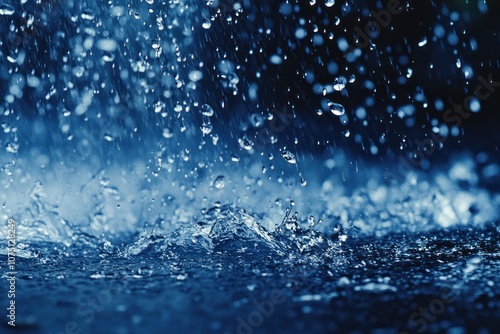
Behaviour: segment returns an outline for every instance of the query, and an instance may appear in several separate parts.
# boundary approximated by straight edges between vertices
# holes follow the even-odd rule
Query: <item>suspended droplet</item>
[[[81,18],[87,20],[93,20],[95,18],[95,14],[93,13],[92,9],[84,9],[81,14]]]
[[[9,141],[6,145],[6,151],[10,153],[17,153],[19,148],[19,144],[10,142]]]
[[[225,184],[225,177],[221,175],[219,175],[214,181],[214,187],[218,189],[220,189],[224,188]]]
[[[253,127],[257,128],[261,127],[264,123],[264,118],[262,115],[255,113],[251,115],[250,114],[249,120]]]
[[[344,115],[345,111],[345,109],[341,104],[335,103],[331,101],[328,101],[327,104],[330,110],[333,114],[337,116],[341,116]]]
[[[160,48],[161,46],[159,41],[157,40],[153,40],[152,44],[152,48],[156,50]]]
[[[163,129],[163,137],[169,139],[167,138],[172,138],[174,136],[173,131],[169,128],[168,127]]]
[[[291,164],[296,164],[296,158],[294,154],[289,151],[285,150],[282,152],[282,156],[285,160],[286,161]]]
[[[203,123],[201,127],[200,127],[202,131],[203,134],[210,134],[212,132],[212,128],[213,129],[211,124],[209,123]]]
[[[8,16],[13,15],[15,11],[14,7],[11,6],[6,4],[2,4],[1,6],[0,4],[0,15],[4,15]]]
[[[427,37],[424,37],[418,44],[419,47],[425,46],[427,43]]]
[[[300,184],[303,188],[304,187],[307,185],[307,181],[301,176]]]
[[[205,29],[209,29],[211,26],[211,21],[208,19],[204,19],[202,25],[203,28]]]
[[[337,91],[341,91],[345,88],[347,81],[348,80],[344,77],[343,76],[336,78],[334,81],[334,89]]]
[[[188,75],[189,79],[193,82],[196,82],[202,79],[203,77],[203,73],[201,71],[197,70],[192,70],[194,71],[190,71]]]
[[[153,105],[155,113],[159,113],[163,111],[165,108],[165,103],[161,101],[156,101]]]
[[[209,105],[208,104],[204,104],[201,108],[201,111],[202,115],[209,117],[213,116],[214,112],[213,108]]]
[[[335,4],[335,0],[326,0],[325,3],[325,4],[327,7],[331,7]]]

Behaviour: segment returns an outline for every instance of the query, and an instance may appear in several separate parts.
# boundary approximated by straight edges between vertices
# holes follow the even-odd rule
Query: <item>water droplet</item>
[[[87,20],[92,20],[96,17],[95,16],[94,12],[90,9],[84,9],[81,14],[81,18]]]
[[[172,129],[171,129],[167,127],[163,129],[163,137],[169,139],[167,138],[172,138],[174,135]]]
[[[312,215],[311,216],[310,215],[308,220],[309,224],[309,227],[312,228],[316,225],[315,219],[313,215]]]
[[[219,175],[214,181],[214,187],[218,189],[220,189],[224,188],[225,184],[225,177],[221,175]]]
[[[327,7],[331,7],[335,4],[335,0],[326,0],[325,3],[325,4]]]
[[[111,52],[115,51],[118,45],[117,44],[115,40],[109,39],[101,39],[96,43],[97,48],[103,51],[106,51]]]
[[[307,181],[301,176],[300,184],[303,188],[304,187],[307,185]]]
[[[209,29],[211,26],[211,21],[209,19],[205,19],[202,24],[202,27],[205,29]]]
[[[0,4],[0,15],[5,15],[9,16],[14,14],[15,12],[15,11],[14,7],[11,6],[6,4],[2,4],[1,6]]]
[[[347,81],[348,80],[344,77],[343,76],[336,78],[334,81],[334,89],[337,91],[341,91],[345,88]]]
[[[17,153],[19,148],[19,144],[10,142],[9,141],[6,145],[6,151],[10,153]]]
[[[156,50],[160,48],[161,46],[160,42],[157,40],[153,40],[152,44],[152,48]]]
[[[261,127],[264,123],[264,118],[262,115],[255,113],[251,115],[250,115],[249,119],[252,126],[256,128],[257,128]]]
[[[155,113],[158,113],[162,112],[165,108],[165,103],[161,101],[156,101],[153,105]]]
[[[296,164],[296,158],[294,154],[289,151],[285,150],[282,152],[282,156],[285,160],[286,161],[291,164]]]
[[[205,116],[209,117],[213,116],[214,112],[213,108],[209,105],[208,104],[204,104],[201,108],[201,112],[203,116]]]
[[[335,103],[331,101],[328,101],[327,104],[330,110],[333,114],[337,116],[341,116],[344,115],[345,111],[345,109],[341,104]]]
[[[202,79],[203,77],[203,73],[201,71],[197,70],[192,70],[194,71],[190,71],[188,75],[189,79],[193,82],[196,82]]]
[[[213,128],[211,124],[209,122],[207,123],[203,123],[200,128],[201,128],[201,130],[203,134],[209,134],[211,133]]]
[[[252,149],[253,147],[253,142],[250,140],[245,136],[239,139],[240,148],[241,147],[248,151]]]
[[[282,64],[283,60],[283,58],[281,56],[277,55],[272,55],[270,58],[270,62],[273,64],[278,65]]]

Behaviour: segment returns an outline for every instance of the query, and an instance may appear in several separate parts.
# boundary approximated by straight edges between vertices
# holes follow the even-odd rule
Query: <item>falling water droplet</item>
[[[301,174],[300,177],[301,176],[300,184],[303,188],[304,187],[307,185],[307,182]]]
[[[325,3],[325,4],[327,7],[331,7],[335,4],[335,0],[326,0]]]
[[[213,116],[214,112],[213,108],[209,105],[208,104],[204,104],[201,108],[201,111],[202,115],[209,117]]]
[[[289,151],[285,150],[282,152],[282,156],[285,160],[286,161],[291,164],[296,164],[296,158],[294,154]]]
[[[334,81],[334,89],[337,91],[341,91],[345,88],[347,81],[348,80],[344,77],[343,76],[336,78]]]
[[[15,10],[12,6],[6,4],[2,4],[1,6],[0,4],[0,15],[4,15],[9,16],[14,14]]]
[[[335,103],[331,101],[328,101],[327,104],[330,110],[333,114],[337,116],[341,116],[344,115],[345,111],[345,109],[341,104]]]
[[[207,123],[203,123],[200,128],[201,128],[201,130],[203,134],[209,134],[211,133],[213,128],[211,124],[209,122]]]
[[[218,189],[220,189],[224,188],[225,184],[225,177],[223,175],[219,175],[214,181],[214,187]]]

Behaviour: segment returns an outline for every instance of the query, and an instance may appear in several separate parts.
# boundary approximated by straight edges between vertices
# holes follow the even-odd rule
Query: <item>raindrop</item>
[[[336,78],[334,81],[334,89],[337,91],[341,91],[345,88],[347,81],[348,80],[344,77],[343,76]]]
[[[340,104],[335,103],[331,101],[328,101],[327,104],[330,110],[333,114],[337,116],[341,116],[344,115],[345,111],[345,108]]]
[[[19,144],[10,142],[9,141],[6,145],[6,151],[10,153],[17,153],[19,148]]]
[[[158,101],[153,104],[153,105],[155,113],[159,113],[163,111],[165,108],[165,103],[161,101]]]
[[[192,70],[194,71],[190,71],[188,76],[189,78],[192,82],[196,82],[202,79],[203,77],[203,73],[201,71],[197,70]]]
[[[225,184],[225,177],[221,175],[220,175],[214,180],[214,184],[215,188],[220,189],[224,188]]]
[[[1,6],[0,4],[0,15],[4,15],[9,16],[14,14],[15,10],[12,6],[6,4],[2,4]]]
[[[211,124],[209,123],[203,123],[200,128],[201,128],[202,133],[205,134],[210,134],[212,132],[212,128],[213,129]]]
[[[425,36],[418,44],[419,47],[425,46],[427,43],[427,39]]]
[[[270,58],[270,62],[275,65],[279,65],[282,64],[283,60],[279,55],[272,55]]]
[[[257,128],[261,127],[264,123],[264,118],[262,115],[255,113],[251,115],[250,115],[249,119],[252,126],[256,128]]]
[[[161,46],[159,41],[157,40],[153,40],[152,44],[152,48],[156,50],[160,48]]]
[[[282,156],[285,160],[286,161],[291,164],[296,164],[296,158],[294,154],[289,151],[285,150],[282,152]]]
[[[202,24],[202,27],[205,29],[209,29],[211,26],[211,21],[209,19],[205,19]]]
[[[173,131],[169,128],[168,127],[163,129],[163,137],[168,139],[173,137],[174,136]]]
[[[214,112],[213,108],[209,105],[208,104],[204,104],[201,108],[201,112],[203,116],[205,116],[209,117],[213,116]]]
[[[325,3],[325,4],[327,7],[331,7],[335,4],[335,0],[326,0]]]
[[[307,185],[307,181],[301,176],[300,184],[303,188],[304,187]]]
[[[476,113],[480,111],[481,107],[480,101],[476,98],[471,98],[469,103],[469,107],[471,111]]]
[[[102,39],[97,42],[97,48],[103,51],[105,51],[112,52],[116,50],[117,46],[117,42],[111,39]]]
[[[81,14],[81,18],[87,20],[93,20],[95,17],[95,15],[91,9],[84,9]]]
[[[239,140],[240,147],[241,147],[248,151],[252,149],[253,147],[253,142],[249,140],[246,136],[242,136],[244,137],[240,139]]]

